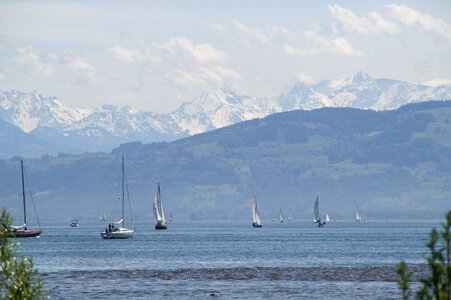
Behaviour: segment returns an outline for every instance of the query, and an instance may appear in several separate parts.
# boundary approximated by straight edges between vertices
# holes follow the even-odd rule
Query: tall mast
[[[24,179],[24,175],[23,160],[21,160],[21,165],[22,183],[22,189],[23,203],[24,219],[25,229],[27,229],[27,225],[26,210],[25,192]]]
[[[124,226],[124,190],[125,178],[124,161],[124,156],[122,156],[122,226]]]

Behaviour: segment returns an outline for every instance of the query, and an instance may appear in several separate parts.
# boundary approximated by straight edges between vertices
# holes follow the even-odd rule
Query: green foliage
[[[397,274],[399,275],[398,284],[399,286],[402,291],[402,299],[405,300],[409,299],[410,295],[409,287],[408,284],[411,278],[412,274],[407,271],[407,265],[405,262],[401,262],[397,270]]]
[[[450,242],[451,240],[451,211],[448,211],[445,216],[446,221],[442,226],[442,230],[440,233],[435,229],[432,230],[430,236],[430,240],[427,246],[429,250],[429,254],[424,257],[429,268],[429,276],[421,280],[422,285],[416,296],[417,299],[426,300],[450,300],[451,286]],[[399,278],[398,283],[401,290],[403,299],[408,299],[410,294],[408,284],[409,283],[411,274],[407,273],[407,265],[403,262],[401,262],[397,271]]]
[[[1,212],[0,223],[0,299],[40,299],[44,298],[42,287],[42,283],[37,270],[33,268],[33,264],[31,258],[25,258],[17,255],[17,245],[10,239],[11,233],[10,234],[11,221],[9,215],[4,207]]]

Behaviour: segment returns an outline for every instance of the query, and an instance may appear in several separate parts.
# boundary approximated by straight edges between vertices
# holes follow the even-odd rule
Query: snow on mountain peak
[[[373,79],[367,74],[362,71],[360,71],[353,77],[352,81],[355,83],[360,83],[370,81]]]
[[[434,79],[429,81],[421,83],[423,85],[432,87],[436,87],[444,85],[451,85],[451,79]]]
[[[191,135],[226,126],[247,120],[264,117],[272,113],[300,109],[308,110],[326,107],[351,107],[376,110],[393,109],[408,103],[430,100],[451,100],[451,85],[444,81],[420,85],[389,79],[376,79],[361,71],[352,77],[336,80],[323,80],[317,83],[296,82],[290,90],[275,97],[258,98],[241,95],[233,91],[223,89],[203,94],[189,102],[185,102],[175,111],[165,114],[139,111],[128,106],[120,108],[114,105],[105,105],[88,108],[76,108],[65,103],[54,97],[46,97],[36,91],[29,93],[14,91],[0,92],[0,118],[28,132],[38,129],[50,128],[66,136],[101,137],[118,137],[124,140],[141,140],[146,142],[153,141],[170,140],[188,135]]]

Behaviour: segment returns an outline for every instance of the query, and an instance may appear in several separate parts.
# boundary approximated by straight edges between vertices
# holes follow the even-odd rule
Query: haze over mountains
[[[299,110],[274,114],[262,119],[256,119],[171,142],[144,144],[138,142],[125,144],[109,153],[61,154],[55,157],[45,156],[39,159],[25,159],[25,167],[38,211],[42,219],[96,219],[103,211],[115,218],[120,210],[120,155],[125,154],[127,176],[135,217],[151,220],[151,204],[156,188],[156,182],[160,181],[166,211],[175,215],[176,219],[250,219],[250,199],[256,194],[264,223],[270,222],[281,207],[298,219],[311,220],[314,200],[319,195],[321,212],[338,219],[352,219],[356,204],[365,212],[367,219],[432,218],[441,217],[450,204],[451,176],[451,100],[412,104],[390,111],[377,111],[348,108],[325,108],[308,111]],[[15,217],[20,216],[20,158],[0,160],[0,202],[10,209]]]
[[[110,105],[87,108],[77,108],[64,103],[56,97],[48,97],[36,92],[4,91],[0,93],[0,119],[6,122],[0,122],[0,157],[10,157],[16,155],[31,157],[38,157],[46,153],[55,154],[60,152],[73,153],[82,153],[86,151],[108,151],[122,143],[134,141],[151,142],[170,141],[234,124],[242,121],[265,117],[274,113],[300,109],[309,110],[325,107],[350,107],[363,109],[382,110],[395,109],[405,104],[430,100],[444,100],[451,99],[451,85],[444,84],[435,86],[409,83],[397,80],[373,78],[360,71],[353,77],[340,80],[325,80],[315,84],[297,82],[291,90],[274,97],[260,98],[239,95],[231,91],[222,90],[202,95],[180,106],[177,110],[166,114],[138,111],[130,107],[118,107]]]

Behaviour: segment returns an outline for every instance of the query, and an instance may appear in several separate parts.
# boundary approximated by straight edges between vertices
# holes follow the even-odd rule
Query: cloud
[[[238,36],[243,43],[247,45],[255,44],[266,45],[273,45],[274,42],[279,41],[284,39],[284,35],[288,33],[287,28],[275,26],[268,24],[265,25],[264,28],[250,27],[243,24],[236,20],[234,20],[228,25],[216,25],[212,28],[220,32],[230,32]]]
[[[371,12],[368,14],[369,18],[362,17],[358,17],[354,12],[349,9],[344,8],[337,5],[329,5],[328,7],[334,18],[340,22],[344,29],[353,32],[366,36],[372,33],[382,32],[393,35],[400,33],[400,29],[393,23],[389,21],[382,18],[379,14],[375,12]]]
[[[88,62],[86,58],[77,55],[70,48],[57,53],[42,53],[30,47],[17,49],[18,56],[12,58],[12,62],[29,70],[35,75],[38,75],[47,77],[54,76],[63,77],[76,75],[76,82],[91,83],[97,83],[99,80],[95,67]]]
[[[311,85],[315,84],[317,81],[311,76],[307,75],[302,72],[301,72],[296,75],[296,76],[299,81],[306,84]]]
[[[127,48],[116,45],[108,50],[116,59],[127,62],[151,63],[157,63],[161,61],[161,58],[153,54],[150,48],[146,47],[140,49],[138,48]]]
[[[205,91],[226,87],[236,87],[243,79],[241,75],[234,71],[230,69],[222,67],[217,66],[208,68],[206,67],[202,67],[195,71],[190,72],[190,71],[180,69],[174,70],[168,73],[167,77],[176,83],[180,86],[186,89],[198,89]]]
[[[50,55],[44,55],[36,51],[30,47],[24,48],[18,48],[17,50],[18,56],[14,57],[13,61],[20,65],[30,69],[33,73],[33,74],[45,76],[49,77],[54,74],[54,70],[52,66],[48,62],[54,60],[54,56]]]
[[[365,53],[359,50],[354,48],[352,44],[349,41],[342,37],[336,36],[326,37],[315,31],[308,30],[304,32],[304,39],[307,45],[307,46],[303,48],[299,48],[290,46],[285,46],[286,53],[293,55],[305,55],[326,54],[341,55],[357,57],[361,57],[365,55]]]
[[[65,65],[67,69],[74,71],[78,71],[86,75],[90,83],[96,83],[98,80],[95,68],[90,64],[89,64],[85,58],[78,56],[77,56],[73,58]]]
[[[392,16],[408,27],[412,27],[417,25],[422,27],[425,29],[433,31],[442,36],[450,40],[451,40],[451,25],[443,20],[433,17],[427,14],[424,14],[405,5],[390,4],[386,6],[391,12]]]
[[[211,45],[207,43],[199,44],[193,44],[190,40],[185,37],[178,37],[172,38],[166,43],[160,44],[153,44],[158,48],[166,50],[169,53],[177,57],[184,56],[189,58],[193,58],[199,63],[203,64],[211,62],[218,62],[227,60],[230,57],[227,53],[216,49]]]

